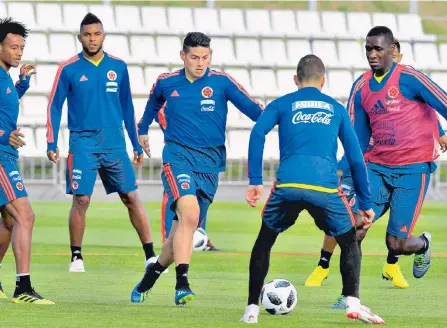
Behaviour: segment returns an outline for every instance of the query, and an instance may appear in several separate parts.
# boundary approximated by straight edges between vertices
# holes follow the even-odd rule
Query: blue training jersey
[[[136,124],[127,66],[125,62],[105,52],[100,64],[96,65],[79,53],[61,65],[58,69],[48,105],[47,132],[48,150],[56,151],[63,105],[66,98],[68,102],[68,128],[70,132],[70,153],[80,152],[97,153],[126,149],[123,121],[134,150],[142,155],[142,149],[138,142]]]
[[[30,76],[27,76],[26,79],[22,79],[22,75],[19,76],[19,80],[14,84],[8,72],[6,72],[4,68],[0,67],[0,146],[0,155],[4,155],[18,158],[18,150],[9,144],[9,137],[12,131],[17,130],[17,123],[19,112],[19,99],[23,96],[30,86]]]
[[[415,73],[410,74],[405,71],[401,72],[399,83],[399,88],[403,97],[411,101],[426,103],[440,114],[447,119],[447,93],[427,76],[419,71],[414,70]],[[365,153],[368,148],[373,148],[369,144],[372,134],[368,115],[362,105],[361,87],[363,76],[362,74],[353,84],[347,105],[347,109],[353,108],[352,118],[361,149]],[[368,166],[376,170],[386,172],[391,171],[401,173],[433,173],[436,169],[436,164],[433,162],[396,166],[392,166],[373,163],[368,163]],[[379,82],[374,78],[369,79],[369,86],[372,92],[377,92],[383,88],[392,74],[397,65],[394,63],[391,69],[383,79]],[[348,164],[344,156],[339,163],[339,169],[343,171],[343,175],[351,175]],[[446,135],[439,122],[438,123],[439,132],[441,136]]]
[[[354,176],[354,186],[359,199],[360,209],[366,210],[371,208],[371,202],[367,175],[362,153],[354,130],[347,112],[336,100],[320,92],[317,88],[307,87],[279,98],[270,103],[256,123],[250,135],[249,150],[249,173],[250,185],[262,185],[262,167],[265,136],[278,124],[280,163],[277,173],[277,187],[294,187],[315,190],[323,192],[337,192],[339,185],[339,179],[336,173],[337,167],[337,138],[340,138],[347,155],[347,159]]]
[[[149,127],[165,103],[169,103],[165,110],[166,127],[164,131],[165,145],[163,152],[163,162],[187,168],[195,172],[208,173],[217,173],[225,170],[226,160],[225,137],[228,108],[226,102],[230,101],[244,114],[254,121],[261,115],[263,109],[262,105],[250,96],[245,89],[226,73],[208,69],[202,77],[192,82],[187,79],[184,68],[173,73],[161,74],[153,86],[142,118],[138,124],[139,135],[148,134]]]

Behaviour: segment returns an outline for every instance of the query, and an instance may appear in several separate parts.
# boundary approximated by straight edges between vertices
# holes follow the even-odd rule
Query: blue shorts
[[[18,162],[15,158],[2,157],[0,160],[0,206],[6,205],[16,199],[28,196],[20,172]]]
[[[273,187],[262,212],[263,220],[269,228],[279,233],[285,231],[295,223],[301,211],[307,210],[314,220],[318,228],[324,231],[327,236],[338,236],[352,229],[355,225],[355,218],[350,208],[345,194],[341,191],[333,193],[326,193],[318,191],[296,188],[281,188]]]
[[[166,207],[175,213],[176,201],[181,197],[187,195],[193,195],[197,197],[201,211],[207,211],[214,198],[218,185],[218,173],[204,173],[194,172],[186,168],[181,168],[167,163],[163,165],[163,171],[161,175],[164,188],[168,196],[167,202],[171,204]]]
[[[405,239],[410,237],[417,221],[430,181],[430,174],[426,173],[402,174],[398,174],[390,172],[381,172],[368,168],[368,173],[370,184],[373,207],[375,214],[375,221],[381,217],[390,209],[390,213],[387,232],[396,237]]]
[[[78,195],[92,195],[98,172],[102,181],[107,194],[116,192],[123,193],[128,193],[136,190],[137,186],[135,174],[130,158],[126,151],[115,151],[117,152],[103,153],[99,154],[93,153],[70,153],[67,160],[66,181],[66,193]]]
[[[346,176],[348,177],[343,177],[342,176],[340,188],[341,187],[343,192],[346,196],[348,200],[349,206],[350,206],[353,213],[355,214],[359,212],[358,204],[356,199],[356,195],[354,187],[352,177],[350,176]]]

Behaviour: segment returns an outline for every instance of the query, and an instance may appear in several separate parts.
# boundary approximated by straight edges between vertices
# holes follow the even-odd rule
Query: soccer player
[[[325,84],[325,67],[321,59],[314,55],[308,55],[300,59],[297,68],[297,73],[294,78],[299,90],[274,100],[268,105],[263,114],[256,123],[250,135],[248,160],[249,170],[249,184],[246,199],[250,206],[256,206],[263,193],[262,162],[265,137],[277,124],[279,129],[280,165],[277,171],[277,180],[262,211],[262,225],[251,254],[249,273],[249,294],[247,307],[241,321],[247,323],[257,323],[261,290],[269,268],[270,252],[279,234],[285,231],[294,224],[300,213],[305,209],[314,218],[316,225],[328,235],[335,237],[341,249],[340,269],[343,282],[342,294],[347,297],[348,307],[345,313],[349,319],[359,319],[367,323],[384,323],[382,319],[360,304],[359,291],[361,258],[355,232],[355,220],[344,194],[338,190],[337,161],[337,137],[342,142],[353,177],[359,201],[359,211],[365,219],[365,224],[370,224],[374,217],[365,165],[358,141],[346,110],[334,99],[320,92]]]
[[[325,236],[321,253],[320,259],[317,266],[305,282],[305,286],[310,287],[317,287],[321,286],[324,280],[328,277],[329,273],[330,260],[336,246],[336,241],[333,237]],[[392,280],[394,286],[400,288],[408,288],[409,285],[402,273],[399,265],[397,262],[399,258],[391,252],[389,252],[386,263],[383,268],[382,273],[383,279]],[[341,182],[341,186],[346,194],[353,213],[357,213],[357,206],[355,194],[352,182],[352,178],[348,169],[348,172],[344,172]],[[400,63],[402,59],[403,55],[401,52],[400,44],[398,40],[394,39],[395,48],[393,54],[393,61],[396,63]],[[447,137],[439,122],[438,125],[440,136],[440,142],[442,151],[446,151]],[[346,306],[343,298],[341,297],[330,307],[335,309],[339,308],[342,309]],[[359,231],[359,235],[363,234],[363,231]]]
[[[163,151],[163,169],[162,176],[163,184],[172,204],[171,208],[176,214],[169,236],[164,244],[158,261],[154,264],[149,264],[143,278],[132,291],[131,301],[139,303],[145,300],[148,290],[152,288],[161,273],[175,261],[176,270],[175,303],[179,305],[188,303],[194,299],[195,295],[190,288],[188,278],[189,263],[191,258],[193,234],[197,227],[201,214],[212,203],[218,184],[218,173],[225,170],[226,159],[225,138],[226,121],[228,109],[227,102],[231,101],[238,109],[254,121],[262,114],[262,106],[247,94],[244,88],[226,73],[208,69],[211,58],[210,38],[201,32],[191,32],[186,35],[180,55],[184,63],[184,68],[174,72],[160,75],[152,88],[144,114],[138,125],[140,143],[149,157],[148,128],[165,102],[169,101],[166,116],[165,145]]]
[[[105,36],[102,23],[95,15],[88,13],[81,22],[78,40],[82,45],[83,51],[60,65],[56,75],[48,106],[47,133],[48,150],[47,154],[50,161],[58,164],[60,160],[57,145],[63,102],[68,99],[68,127],[70,131],[70,148],[67,162],[66,179],[66,192],[73,195],[73,202],[69,217],[69,224],[71,248],[71,262],[69,268],[69,272],[85,272],[81,248],[86,222],[86,215],[98,172],[107,194],[117,192],[128,211],[130,220],[136,230],[143,245],[146,261],[155,261],[151,232],[146,211],[138,196],[136,179],[132,165],[126,150],[123,122],[133,146],[134,154],[133,165],[138,166],[143,163],[143,153],[138,141],[127,66],[123,61],[103,51],[102,47]]]
[[[447,93],[424,74],[411,67],[394,63],[392,58],[395,47],[391,30],[383,26],[377,26],[369,32],[366,39],[366,54],[371,70],[360,76],[353,86],[348,104],[348,109],[362,148],[364,152],[372,135],[374,140],[374,147],[368,151],[368,172],[372,194],[373,207],[376,213],[376,221],[390,209],[390,214],[385,241],[389,252],[386,267],[397,262],[397,256],[414,254],[413,274],[414,278],[422,278],[429,269],[431,260],[431,234],[425,231],[418,237],[412,236],[430,180],[430,174],[436,170],[435,160],[439,157],[438,148],[439,143],[438,120],[434,109],[440,113],[443,117],[447,117]],[[339,166],[343,173],[349,171],[343,158]],[[359,243],[366,236],[366,230],[359,237]]]
[[[169,198],[168,194],[165,190],[163,193],[161,213],[161,225],[162,241],[165,242],[169,235],[176,213],[171,209],[172,203]],[[165,111],[167,111],[167,102],[165,102],[158,113],[158,115],[154,119],[160,126],[161,130],[165,132],[167,124],[166,118]],[[206,231],[206,226],[208,207],[202,206],[198,225]],[[204,251],[222,251],[218,248],[209,240],[208,238],[208,241]]]
[[[30,77],[35,74],[35,64],[23,65],[20,70],[19,80],[14,84],[9,74],[10,68],[19,66],[29,31],[23,24],[15,21],[11,18],[0,19],[0,88],[2,95],[0,99],[0,209],[2,220],[0,227],[0,264],[12,238],[12,243],[16,264],[16,287],[13,295],[12,302],[18,304],[54,304],[54,302],[43,298],[32,288],[30,274],[31,241],[34,222],[34,216],[20,172],[18,161],[18,148],[25,145],[24,137],[17,125],[19,110],[19,100],[29,88]],[[0,284],[0,298],[7,298]]]

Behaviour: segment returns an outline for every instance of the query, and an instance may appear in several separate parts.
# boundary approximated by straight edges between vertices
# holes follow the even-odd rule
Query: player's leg
[[[35,292],[32,287],[30,273],[31,241],[34,222],[34,214],[27,196],[28,196],[19,171],[18,163],[12,159],[0,161],[0,206],[5,205],[4,209],[7,213],[4,217],[12,217],[13,220],[11,237],[12,245],[16,263],[16,286],[12,300],[13,303],[20,304],[54,304],[53,302],[45,299]]]
[[[2,261],[8,249],[11,242],[11,234],[13,226],[13,219],[7,212],[4,207],[0,207],[0,264],[0,270],[1,268]],[[5,294],[0,281],[0,299],[8,299],[7,295]]]
[[[140,199],[137,189],[138,188],[133,167],[129,157],[126,151],[117,151],[101,155],[99,158],[100,167],[98,171],[107,194],[117,192],[124,205],[127,207],[130,220],[138,235],[145,254],[145,262],[152,258],[151,262],[155,262],[155,254],[153,246],[152,236],[148,216],[143,203]]]
[[[313,203],[308,209],[318,227],[328,235],[335,237],[341,251],[340,262],[340,270],[343,285],[342,292],[342,296],[346,298],[346,314],[349,319],[358,319],[364,322],[371,323],[383,323],[382,319],[360,304],[359,293],[360,279],[361,257],[360,250],[355,230],[356,222],[355,216],[352,212],[345,194],[341,192],[337,193],[328,193],[324,194],[314,191],[309,191],[309,203]]]
[[[192,244],[193,234],[197,227],[199,219],[200,211],[198,201],[196,196],[197,188],[196,182],[193,178],[192,172],[168,164],[164,164],[162,175],[163,185],[169,196],[173,201],[172,209],[175,209],[177,215],[178,223],[176,223],[175,232],[171,231],[170,235],[160,255],[161,260],[164,258],[163,251],[170,252],[171,246],[176,265],[176,285],[175,302],[177,305],[184,304],[194,299],[195,295],[190,289],[188,278],[189,264],[192,253]],[[145,293],[152,287],[147,283],[148,270],[142,280],[132,291],[131,298],[132,302],[142,302],[145,298]]]
[[[218,248],[211,242],[208,231],[206,229],[206,224],[208,211],[211,204],[217,191],[219,179],[219,175],[216,173],[195,173],[195,176],[198,182],[200,190],[198,194],[199,198],[200,215],[199,220],[199,226],[207,231],[208,239],[207,245],[204,251],[222,251]]]
[[[85,272],[84,261],[82,253],[82,245],[86,224],[86,213],[89,206],[91,197],[96,179],[98,164],[96,158],[93,154],[78,153],[74,154],[70,153],[67,158],[66,179],[66,193],[73,195],[72,202],[72,206],[69,213],[69,223],[70,243],[71,255],[69,268],[69,272]]]
[[[431,236],[429,232],[424,232],[417,237],[411,235],[418,219],[430,180],[430,174],[404,174],[393,178],[394,188],[391,204],[391,211],[387,231],[386,242],[388,249],[396,255],[408,255],[415,254],[413,269],[413,274],[416,278],[420,278],[424,276],[430,267],[431,255]]]
[[[284,231],[294,224],[298,216],[302,209],[302,206],[296,202],[288,202],[286,199],[289,188],[280,189],[278,188],[272,188],[271,193],[266,203],[262,212],[262,224],[258,236],[252,249],[249,268],[249,292],[247,304],[244,314],[240,321],[247,323],[257,323],[259,314],[259,304],[261,291],[269,269],[270,261],[270,253],[279,233]]]
[[[335,238],[325,235],[324,238],[319,261],[316,267],[306,281],[304,286],[311,287],[318,287],[322,286],[324,280],[328,278],[329,272],[330,260],[333,253],[337,244]],[[345,193],[352,211],[354,213],[358,213],[358,205],[356,200],[356,196],[351,176],[346,176],[342,178],[340,186],[342,189],[343,193]]]

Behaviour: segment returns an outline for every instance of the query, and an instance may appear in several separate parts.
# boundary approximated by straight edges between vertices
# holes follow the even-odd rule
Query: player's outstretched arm
[[[160,79],[164,78],[164,74],[161,74],[153,86],[150,92],[143,116],[138,123],[138,135],[139,143],[148,157],[151,157],[150,153],[149,140],[148,133],[149,127],[155,118],[165,102],[165,99],[163,95],[163,90],[160,84]]]
[[[15,86],[19,99],[24,95],[29,88],[30,86],[30,80],[31,76],[36,74],[35,67],[37,66],[33,64],[25,64],[21,66],[20,71],[20,75],[19,79],[16,83]]]
[[[227,99],[233,103],[238,109],[253,121],[256,121],[262,114],[264,106],[253,98],[249,94],[238,82],[228,75],[226,75],[227,81],[225,91]]]
[[[345,155],[352,173],[354,186],[359,202],[359,209],[366,211],[371,209],[372,207],[369,183],[368,181],[367,172],[363,157],[363,153],[356,134],[346,111],[340,108],[340,112],[342,116],[342,122],[340,126],[339,137],[345,151]]]
[[[66,99],[69,85],[64,64],[61,64],[57,72],[50,95],[47,111],[47,158],[56,164],[58,164],[60,160],[59,156],[59,152],[57,148],[58,137],[63,105]]]
[[[258,120],[252,130],[250,136],[248,155],[248,165],[249,187],[246,195],[246,199],[249,205],[253,207],[257,205],[257,202],[262,195],[263,187],[262,171],[263,161],[263,154],[265,142],[265,137],[274,127],[279,121],[279,113],[275,102],[272,102],[266,109],[263,114]]]

